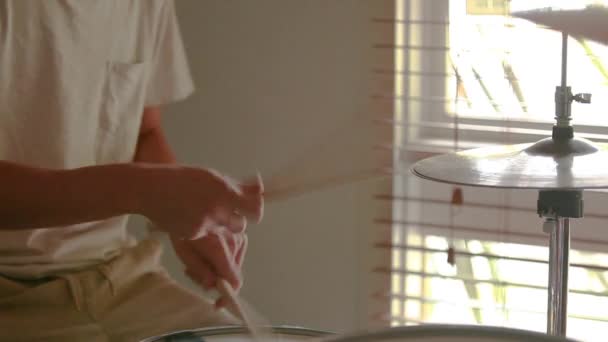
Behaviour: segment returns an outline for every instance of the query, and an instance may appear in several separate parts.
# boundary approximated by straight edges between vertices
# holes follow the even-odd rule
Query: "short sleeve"
[[[166,0],[161,8],[161,12],[158,17],[156,34],[153,37],[154,41],[152,47],[152,56],[149,62],[149,74],[148,78],[145,105],[149,106],[165,104],[181,100],[189,96],[194,90],[194,86],[185,52],[181,35],[175,10],[175,6],[173,0]]]

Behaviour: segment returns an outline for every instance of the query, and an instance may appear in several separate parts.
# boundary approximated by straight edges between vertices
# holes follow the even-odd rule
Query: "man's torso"
[[[151,0],[56,0],[50,1],[28,0],[3,0],[0,6],[0,159],[39,167],[65,169],[99,164],[131,162],[135,152],[141,116],[145,104],[152,58],[157,51],[158,31],[162,29],[165,1]],[[13,231],[0,231],[0,274],[18,277],[38,277],[66,270],[73,270],[104,261],[120,253],[120,249],[133,244],[125,229],[126,216],[60,228]]]

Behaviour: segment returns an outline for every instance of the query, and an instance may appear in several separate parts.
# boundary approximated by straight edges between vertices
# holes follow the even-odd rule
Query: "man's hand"
[[[218,278],[222,278],[229,282],[232,287],[238,292],[243,282],[241,270],[244,258],[247,248],[247,237],[245,233],[233,233],[221,227],[214,229],[202,238],[194,240],[187,240],[176,238],[171,235],[171,240],[176,253],[185,266],[185,273],[196,283],[207,289],[215,288]],[[226,298],[222,297],[217,300],[215,304],[217,309],[226,305]]]
[[[139,200],[137,212],[149,218],[160,228],[180,238],[199,238],[216,225],[223,226],[234,232],[244,231],[247,218],[257,222],[261,219],[263,210],[263,187],[260,177],[251,182],[240,185],[228,178],[214,171],[205,169],[179,166],[175,165],[175,157],[162,130],[160,107],[146,107],[143,114],[134,162],[139,163],[150,163],[148,172],[141,172],[136,189],[146,189],[137,196]]]
[[[171,240],[176,253],[184,264],[186,274],[203,287],[208,289],[216,286],[218,278],[226,279],[237,292],[242,284],[241,268],[247,247],[247,237],[244,233],[248,218],[258,222],[263,214],[263,185],[260,177],[244,184],[238,184],[230,179],[210,170],[174,166],[159,171],[152,181],[144,181],[148,186],[140,213],[148,217],[159,227],[170,233]],[[158,107],[149,107],[144,110],[135,162],[175,164],[175,158],[162,131],[160,112]],[[217,307],[224,306],[226,299],[220,298],[216,303]]]
[[[186,192],[193,192],[192,197],[201,196],[192,200],[194,212],[190,218],[175,222],[176,214],[185,213],[184,209],[191,206],[166,206],[164,214],[167,224],[179,222],[181,226],[165,226],[165,230],[169,231],[174,250],[185,266],[185,273],[194,281],[206,289],[214,288],[219,278],[225,279],[237,292],[243,284],[241,269],[247,248],[247,237],[245,233],[247,217],[259,221],[263,214],[263,186],[259,176],[255,181],[244,185],[236,186],[230,181],[210,171],[207,180],[209,184],[201,189],[202,194],[193,188],[181,190],[178,194],[183,197]],[[227,299],[222,297],[216,303],[217,308],[225,306]],[[156,219],[156,224],[162,224],[160,220]]]
[[[216,227],[225,227],[229,232],[240,233],[246,229],[247,219],[259,222],[263,214],[263,186],[259,176],[254,183],[238,185],[231,180],[213,171],[198,168],[180,167],[163,167],[158,170],[159,177],[152,181],[142,208],[142,214],[148,217],[159,227],[177,238],[194,239],[201,238]]]

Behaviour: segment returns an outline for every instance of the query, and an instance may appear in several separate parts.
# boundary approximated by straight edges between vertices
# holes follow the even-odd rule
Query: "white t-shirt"
[[[0,159],[39,167],[65,169],[101,164],[129,162],[133,159],[144,106],[158,105],[185,98],[192,92],[193,88],[172,0],[0,0]],[[126,230],[126,215],[106,220],[50,229],[0,231],[0,274],[16,277],[35,278],[66,271],[79,269],[108,260],[133,243]]]

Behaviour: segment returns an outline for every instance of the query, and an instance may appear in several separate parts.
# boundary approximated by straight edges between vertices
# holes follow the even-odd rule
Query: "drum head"
[[[498,327],[455,325],[430,325],[399,327],[372,332],[348,336],[329,338],[323,341],[330,342],[367,342],[371,341],[386,342],[498,342],[576,342],[572,340],[530,331]]]
[[[141,342],[236,342],[245,342],[253,341],[245,327],[237,326],[227,326],[225,327],[206,328],[191,330],[186,330],[146,339]],[[310,341],[330,334],[331,333],[321,331],[308,329],[298,327],[282,326],[277,327],[272,327],[272,333],[273,341],[289,342],[302,341]]]

